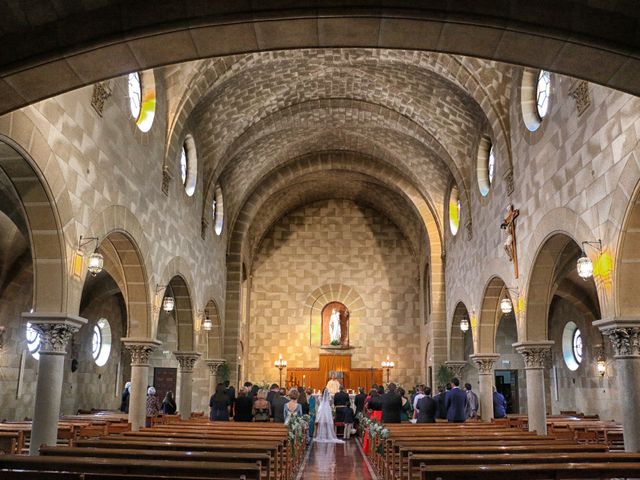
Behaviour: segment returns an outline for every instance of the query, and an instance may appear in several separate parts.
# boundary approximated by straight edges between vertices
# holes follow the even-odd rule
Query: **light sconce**
[[[89,255],[87,268],[91,275],[95,277],[98,274],[103,270],[104,260],[103,255],[95,251],[99,245],[99,237],[84,237],[81,235],[79,239],[78,249],[81,253],[83,248],[95,240],[95,247],[93,252]]]
[[[597,249],[601,254],[602,250],[602,243],[600,239],[596,241],[582,241],[582,248],[581,255],[577,261],[577,271],[579,276],[585,281],[593,276],[594,266],[593,268],[593,263],[590,258],[586,254],[585,249],[585,245],[589,245],[593,248]]]
[[[172,296],[168,295],[170,296],[164,296],[162,303],[162,308],[166,313],[173,311],[175,306],[175,300]],[[162,285],[156,285],[156,295],[157,295],[162,291],[167,290],[165,289],[169,286],[168,285],[160,286]]]
[[[500,308],[502,313],[505,314],[511,313],[513,310],[513,305],[511,299],[507,296],[500,301]],[[513,293],[516,299],[520,298],[519,297],[519,291],[517,287],[515,288],[505,287],[507,291]]]
[[[464,333],[465,333],[469,330],[470,326],[470,323],[468,318],[464,317],[460,320],[460,330]]]
[[[596,346],[596,369],[598,374],[603,378],[606,373],[606,360],[604,354],[604,348],[601,346]]]
[[[213,326],[212,320],[207,316],[205,316],[203,321],[202,324],[202,329],[207,332],[212,330]]]

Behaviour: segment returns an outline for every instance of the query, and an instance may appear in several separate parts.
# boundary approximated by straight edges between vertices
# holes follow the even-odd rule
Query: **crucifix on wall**
[[[506,235],[506,239],[504,243],[504,248],[507,255],[514,266],[514,275],[516,279],[519,277],[518,265],[517,248],[515,222],[519,214],[519,209],[514,209],[513,205],[509,205],[507,211],[507,215],[500,226],[501,229],[505,230]]]

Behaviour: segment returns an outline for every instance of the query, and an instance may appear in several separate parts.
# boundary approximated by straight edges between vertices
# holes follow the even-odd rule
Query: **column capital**
[[[209,374],[216,375],[218,370],[220,366],[227,362],[223,359],[206,359],[205,362],[209,368],[210,372],[211,373]]]
[[[445,364],[450,371],[452,372],[455,377],[460,378],[463,368],[468,365],[468,362],[463,360],[448,360],[450,361],[445,361]]]
[[[482,354],[475,354],[470,356],[469,358],[474,364],[478,370],[480,374],[493,374],[494,366],[496,361],[500,358],[500,354],[494,353],[484,353]]]
[[[201,355],[200,353],[193,351],[174,351],[173,353],[177,360],[179,364],[181,372],[192,372],[194,367],[195,363]]]
[[[152,351],[163,343],[154,339],[146,338],[126,337],[121,339],[126,349],[131,353],[131,366],[149,366],[149,357]]]
[[[636,358],[640,357],[640,320],[629,318],[619,318],[610,318],[598,320],[593,322],[594,326],[598,327],[602,334],[608,337],[614,350],[614,358]]]
[[[31,324],[31,327],[39,333],[40,337],[40,347],[38,351],[41,354],[66,355],[66,347],[72,337],[81,327],[87,323],[87,320],[81,317],[64,313],[54,313],[24,312],[21,317]]]
[[[525,369],[543,369],[546,359],[550,357],[551,349],[555,342],[553,341],[525,341],[512,344],[513,348],[522,355],[525,363]]]

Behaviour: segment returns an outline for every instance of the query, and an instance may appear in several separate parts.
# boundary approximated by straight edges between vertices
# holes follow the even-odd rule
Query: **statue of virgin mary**
[[[330,318],[329,325],[330,343],[341,343],[341,336],[340,313],[335,307],[332,311]]]

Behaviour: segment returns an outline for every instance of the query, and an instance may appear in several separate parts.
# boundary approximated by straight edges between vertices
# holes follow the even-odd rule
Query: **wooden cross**
[[[506,231],[507,237],[504,244],[505,250],[511,262],[513,262],[515,279],[517,279],[519,275],[518,265],[517,248],[515,222],[519,214],[519,209],[514,209],[513,205],[509,205],[507,211],[507,215],[500,226],[500,228]]]

